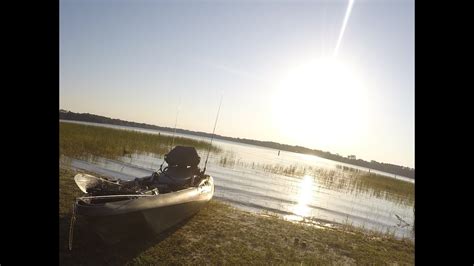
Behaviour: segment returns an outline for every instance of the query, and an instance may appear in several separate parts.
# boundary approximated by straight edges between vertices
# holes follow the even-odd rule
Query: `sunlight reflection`
[[[313,179],[311,176],[305,175],[302,180],[300,184],[300,188],[297,199],[298,205],[294,206],[293,213],[299,216],[304,217],[308,216],[310,213],[310,207],[309,209],[308,205],[310,202],[313,195],[312,196]]]

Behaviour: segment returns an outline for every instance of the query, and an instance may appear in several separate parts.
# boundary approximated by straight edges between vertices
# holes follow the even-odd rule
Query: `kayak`
[[[170,228],[195,214],[213,197],[214,189],[214,182],[212,176],[206,176],[197,186],[163,194],[152,195],[148,194],[136,194],[93,196],[88,196],[77,198],[75,206],[75,214],[82,219],[86,220],[87,224],[98,234],[103,241],[110,244],[118,242],[123,239],[139,233],[145,233],[150,231],[158,234]]]
[[[163,171],[160,165],[160,170],[147,177],[137,178],[131,181],[126,181],[109,178],[96,177],[88,174],[77,174],[74,178],[77,185],[86,195],[76,199],[71,220],[69,249],[72,249],[72,239],[73,227],[76,217],[84,220],[91,229],[105,242],[111,244],[138,234],[160,233],[171,228],[195,214],[212,199],[214,192],[214,181],[212,177],[199,169],[198,164],[200,159],[193,147],[187,147],[177,146],[164,157],[168,165]]]

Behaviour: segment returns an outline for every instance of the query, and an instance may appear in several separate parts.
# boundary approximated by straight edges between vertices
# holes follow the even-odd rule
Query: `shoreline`
[[[145,239],[132,239],[126,243],[110,246],[103,245],[78,218],[75,228],[73,250],[69,251],[67,246],[71,207],[75,197],[82,195],[73,180],[74,170],[61,166],[59,180],[60,199],[59,203],[60,239],[60,264],[84,265],[123,264],[132,265],[155,264],[159,263],[168,264],[283,264],[392,264],[414,264],[414,242],[407,240],[400,240],[391,236],[342,225],[334,227],[310,226],[281,219],[275,215],[263,213],[259,214],[238,209],[224,202],[214,199],[193,217],[169,232]]]

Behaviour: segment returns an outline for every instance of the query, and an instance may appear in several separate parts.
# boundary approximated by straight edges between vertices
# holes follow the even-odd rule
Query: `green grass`
[[[341,228],[325,229],[289,222],[270,215],[264,216],[239,210],[217,200],[213,200],[197,214],[185,223],[164,234],[141,239],[133,239],[125,243],[107,247],[78,219],[75,225],[73,251],[68,251],[68,235],[71,207],[76,197],[82,194],[73,182],[74,171],[61,167],[59,179],[60,187],[60,236],[59,241],[60,247],[59,256],[61,265],[136,265],[229,264],[256,264],[265,265],[272,264],[307,265],[348,264],[352,265],[359,264],[384,265],[389,264],[414,265],[414,246],[411,240],[399,240],[389,235],[371,233],[348,226]]]
[[[346,173],[340,174],[329,172],[325,175],[317,175],[318,181],[329,188],[354,193],[368,193],[377,198],[382,198],[405,205],[413,206],[414,202],[414,184],[412,183],[376,174],[363,172],[353,173]]]
[[[153,153],[163,155],[169,152],[172,141],[172,136],[144,133],[135,131],[131,131],[79,124],[60,122],[60,154],[72,157],[78,157],[90,155],[105,157],[113,159],[133,153]],[[199,150],[207,150],[209,147],[209,143],[204,141],[199,141],[187,138],[179,137],[175,137],[174,145],[192,146]],[[218,153],[222,150],[216,146],[212,146],[210,151]]]
[[[414,183],[404,181],[380,175],[369,173],[365,174],[357,175],[354,182],[356,187],[366,188],[370,188],[376,193],[383,193],[388,198],[393,198],[400,201],[405,201],[412,206],[414,203]]]

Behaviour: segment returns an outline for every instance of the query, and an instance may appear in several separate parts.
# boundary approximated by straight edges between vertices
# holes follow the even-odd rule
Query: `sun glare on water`
[[[313,181],[311,176],[304,176],[300,184],[300,189],[298,195],[297,202],[298,202],[296,206],[294,208],[294,214],[304,217],[309,215],[310,211],[310,209],[308,205],[311,201],[313,195],[312,194]]]
[[[298,143],[305,142],[309,145],[318,145],[323,141],[326,145],[349,143],[360,137],[367,124],[367,92],[362,80],[352,66],[339,61],[335,58],[328,57],[314,60],[293,68],[288,71],[286,76],[282,78],[278,85],[278,91],[275,95],[273,113],[274,123],[281,134],[289,141]]]
[[[291,221],[302,221],[306,217],[310,216],[311,212],[311,208],[308,206],[311,202],[313,198],[313,179],[311,176],[305,175],[301,180],[299,185],[299,189],[297,194],[295,194],[296,205],[292,206],[291,211],[293,214],[286,215],[284,218]]]

